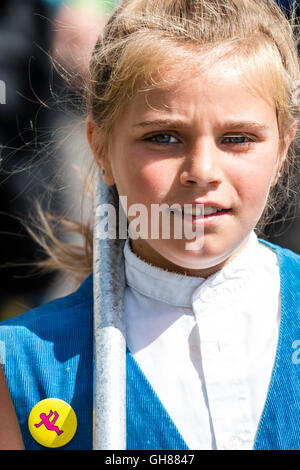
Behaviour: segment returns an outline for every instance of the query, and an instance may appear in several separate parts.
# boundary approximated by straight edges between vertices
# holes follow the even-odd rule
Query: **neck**
[[[153,266],[178,274],[195,277],[200,277],[205,279],[219,271],[234,257],[242,250],[248,241],[249,237],[247,238],[234,253],[230,255],[224,260],[216,265],[205,268],[197,269],[192,269],[180,266],[176,264],[165,258],[161,255],[149,245],[147,245],[147,251],[143,243],[140,239],[134,240],[129,240],[131,249],[135,255],[139,257],[143,261]]]

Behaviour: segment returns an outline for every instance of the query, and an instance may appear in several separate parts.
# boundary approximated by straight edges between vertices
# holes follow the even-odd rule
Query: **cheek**
[[[169,192],[174,178],[172,170],[161,162],[152,162],[145,165],[133,165],[132,169],[128,168],[126,171],[127,174],[126,181],[127,192],[135,196],[135,202],[139,201],[145,204],[158,203],[165,200],[166,197]]]
[[[170,170],[166,171],[161,165],[153,165],[143,169],[139,174],[139,178],[144,192],[155,199],[160,199],[164,197],[169,190],[171,185],[172,177]]]
[[[261,211],[265,204],[269,193],[272,178],[276,160],[275,158],[266,158],[266,154],[258,158],[250,164],[244,167],[233,175],[234,186],[241,201],[251,212]]]

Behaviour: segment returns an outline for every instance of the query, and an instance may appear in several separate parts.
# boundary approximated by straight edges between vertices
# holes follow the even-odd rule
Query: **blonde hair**
[[[87,91],[87,110],[96,124],[103,132],[106,139],[105,151],[109,152],[109,144],[113,128],[119,115],[137,91],[146,90],[165,85],[159,73],[161,69],[176,67],[176,58],[189,70],[201,55],[202,67],[209,67],[213,60],[231,60],[233,65],[246,70],[249,84],[267,100],[272,102],[276,108],[281,147],[293,122],[299,119],[300,105],[295,86],[300,86],[300,71],[297,50],[299,39],[299,29],[296,16],[296,0],[291,8],[291,14],[289,20],[274,0],[124,0],[109,19],[95,46],[90,63]],[[82,277],[92,271],[92,228],[85,228],[86,247],[81,251],[60,242],[51,235],[51,246],[44,240],[50,259],[43,263],[44,267],[65,268]],[[281,172],[281,176],[275,187],[271,189],[265,210],[256,228],[260,233],[273,216],[281,210],[287,200],[296,196],[297,172],[295,144],[292,144]],[[50,233],[49,225],[44,234]]]

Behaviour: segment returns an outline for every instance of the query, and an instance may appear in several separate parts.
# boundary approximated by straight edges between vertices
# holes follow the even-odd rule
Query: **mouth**
[[[211,205],[197,204],[183,204],[185,206],[172,209],[173,214],[180,215],[184,218],[188,218],[194,221],[200,219],[207,219],[215,217],[219,217],[228,213],[232,210],[230,209]]]

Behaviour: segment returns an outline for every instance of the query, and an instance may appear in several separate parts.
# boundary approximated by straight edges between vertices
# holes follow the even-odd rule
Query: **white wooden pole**
[[[94,437],[93,449],[98,450],[126,450],[126,348],[124,306],[125,276],[123,249],[124,243],[117,239],[104,239],[101,227],[101,204],[111,204],[116,207],[116,203],[113,193],[113,188],[106,185],[99,176],[96,183],[94,194]]]
[[[104,239],[101,227],[101,204],[112,204],[118,213],[112,187],[107,186],[98,174],[94,191],[94,258],[93,264],[94,284],[94,374],[93,409],[94,416],[93,431],[93,450],[126,450],[126,340],[124,310],[125,274],[123,251],[124,243],[117,239]],[[116,8],[122,0],[114,0]]]

